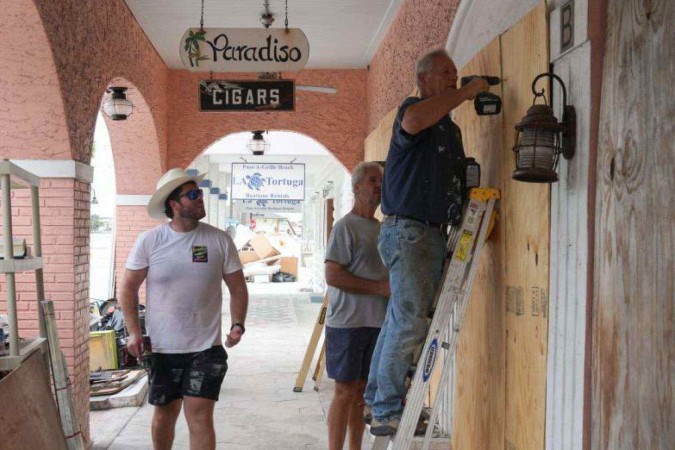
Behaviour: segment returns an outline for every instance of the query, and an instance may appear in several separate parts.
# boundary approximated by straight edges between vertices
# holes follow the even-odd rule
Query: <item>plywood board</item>
[[[47,368],[41,352],[35,351],[14,371],[0,381],[0,398],[2,402],[0,409],[0,422],[1,426],[0,447],[6,450],[21,450],[66,449],[65,439],[55,401],[50,388]]]
[[[496,449],[503,445],[504,415],[504,317],[503,298],[504,286],[502,269],[504,265],[503,245],[504,241],[504,222],[500,219],[481,255],[481,260],[460,334],[456,364],[455,418],[452,439],[452,448]],[[477,116],[472,102],[466,102],[454,112],[455,120],[462,130],[463,142],[467,156],[474,157],[481,166],[482,176],[482,186],[503,189],[504,179],[503,165],[504,155],[502,115],[488,116]],[[473,75],[492,75],[501,76],[500,45],[498,38],[493,41],[460,70],[460,76]],[[501,96],[501,86],[491,87],[493,93]]]
[[[366,138],[364,144],[364,161],[382,161],[386,160],[389,148],[392,132],[392,128],[397,112],[397,108],[394,108],[385,116],[379,121],[377,126]]]
[[[504,272],[506,316],[505,422],[504,449],[544,449],[549,275],[549,243],[550,189],[547,184],[531,184],[514,181],[510,178],[516,162],[511,150],[516,138],[515,124],[521,120],[532,102],[531,81],[540,73],[548,71],[548,37],[545,2],[541,2],[520,22],[501,36],[503,85],[504,163],[504,185],[502,205],[505,239],[505,257]]]
[[[597,164],[596,220],[592,370],[591,448],[675,449],[675,343],[673,335],[675,299],[673,286],[675,243],[673,196],[675,189],[675,110],[673,81],[675,77],[675,46],[673,42],[673,24],[675,20],[675,1],[639,2],[623,0],[608,0],[608,7]]]

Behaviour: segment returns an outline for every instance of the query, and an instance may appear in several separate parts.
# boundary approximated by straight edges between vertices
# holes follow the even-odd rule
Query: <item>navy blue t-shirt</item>
[[[462,208],[466,195],[466,163],[460,128],[446,115],[434,125],[412,136],[400,126],[406,108],[422,99],[410,96],[401,104],[393,126],[393,132],[385,167],[382,192],[382,212],[387,215],[400,215],[434,223],[445,223],[458,224],[461,220]]]

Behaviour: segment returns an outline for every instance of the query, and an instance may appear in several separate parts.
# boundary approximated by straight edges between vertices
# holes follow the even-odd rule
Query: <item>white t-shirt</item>
[[[147,277],[146,330],[151,339],[153,352],[164,353],[180,353],[199,352],[222,343],[221,331],[222,283],[223,275],[243,269],[235,245],[227,233],[210,225],[201,223],[191,232],[174,232],[167,223],[145,232],[139,236],[128,258],[126,268],[132,270],[148,269]]]

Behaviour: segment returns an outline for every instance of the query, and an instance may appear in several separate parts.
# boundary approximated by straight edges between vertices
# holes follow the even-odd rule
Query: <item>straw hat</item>
[[[178,168],[174,168],[165,173],[160,179],[157,184],[156,191],[148,203],[147,209],[150,216],[155,219],[166,219],[165,208],[165,204],[166,200],[173,190],[185,183],[192,181],[198,185],[204,178],[206,173],[193,176],[188,174],[184,169]]]

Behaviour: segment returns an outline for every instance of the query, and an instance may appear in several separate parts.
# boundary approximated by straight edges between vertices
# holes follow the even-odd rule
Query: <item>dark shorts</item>
[[[158,406],[165,406],[177,399],[187,396],[218,400],[221,385],[227,370],[227,354],[223,346],[215,346],[201,352],[178,354],[168,354],[152,353],[149,378],[150,387],[149,392],[149,403]]]
[[[326,365],[328,376],[336,381],[343,382],[355,381],[361,379],[367,380],[371,361],[380,328],[367,327],[349,328],[334,328],[326,326],[325,336],[326,344]]]

